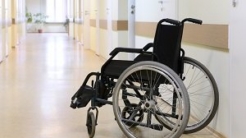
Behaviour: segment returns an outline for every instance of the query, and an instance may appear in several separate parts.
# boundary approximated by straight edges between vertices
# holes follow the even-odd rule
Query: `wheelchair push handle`
[[[166,22],[177,26],[180,25],[180,21],[175,20],[167,18],[164,18],[166,19],[162,19],[161,22],[160,20],[158,24],[160,24],[164,22]]]
[[[196,24],[200,24],[201,25],[202,24],[202,20],[191,18],[187,18],[183,20],[182,19],[182,23],[187,22],[185,21],[191,22]]]

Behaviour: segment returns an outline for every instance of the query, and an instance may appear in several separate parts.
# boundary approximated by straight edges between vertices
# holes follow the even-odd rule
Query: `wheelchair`
[[[101,72],[92,72],[88,74],[78,91],[73,95],[70,107],[75,109],[85,107],[91,100],[91,105],[87,111],[87,120],[86,124],[88,132],[90,138],[94,137],[99,113],[98,108],[108,104],[112,105],[116,121],[125,135],[130,138],[158,137],[165,138],[178,138],[184,133],[191,133],[199,131],[208,125],[211,121],[216,113],[218,107],[219,97],[217,85],[212,75],[206,67],[196,60],[189,57],[185,57],[185,52],[181,47],[182,36],[185,22],[187,21],[198,24],[202,24],[201,20],[187,18],[181,21],[170,19],[163,19],[158,22],[155,35],[154,42],[148,44],[141,49],[133,48],[126,48],[118,47],[111,51],[110,57],[101,68]],[[114,58],[121,52],[138,54],[134,60],[118,60]],[[96,115],[91,111],[94,110]],[[89,79],[92,82],[89,84]]]

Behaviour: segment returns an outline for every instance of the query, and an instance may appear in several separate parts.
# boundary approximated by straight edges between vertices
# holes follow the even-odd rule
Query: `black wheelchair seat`
[[[119,60],[112,60],[104,69],[104,75],[109,77],[116,78],[116,79],[121,75],[124,70],[135,63],[136,63],[135,61]]]

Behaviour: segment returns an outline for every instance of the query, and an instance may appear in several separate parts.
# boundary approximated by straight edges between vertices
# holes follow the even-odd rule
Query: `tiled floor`
[[[70,98],[79,87],[88,73],[92,71],[99,71],[101,66],[105,60],[97,56],[92,52],[88,50],[84,50],[82,46],[78,45],[74,40],[68,38],[66,34],[27,34],[26,38],[19,46],[14,49],[11,49],[9,57],[5,61],[0,64],[0,138],[84,138],[88,137],[85,123],[87,110],[86,108],[74,110],[69,107],[70,103]],[[114,119],[112,107],[107,105],[99,109],[99,117],[95,138],[114,138],[125,137]],[[214,138],[210,132],[204,130],[197,133],[181,136],[185,138]]]

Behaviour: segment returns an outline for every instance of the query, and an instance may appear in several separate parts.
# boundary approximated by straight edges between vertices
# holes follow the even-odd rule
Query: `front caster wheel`
[[[87,115],[87,119],[86,124],[88,133],[90,138],[93,138],[95,134],[96,120],[93,112],[89,112]]]

